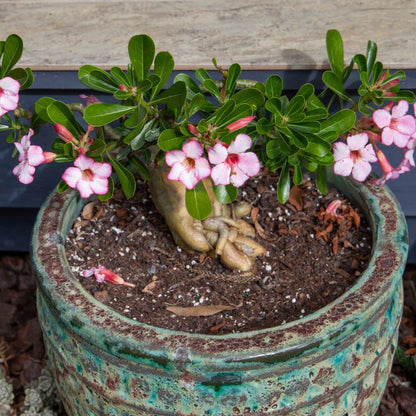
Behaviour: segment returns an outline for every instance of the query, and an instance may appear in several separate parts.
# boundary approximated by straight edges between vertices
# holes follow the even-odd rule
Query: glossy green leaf
[[[309,110],[305,113],[305,122],[309,122],[316,121],[324,119],[328,117],[328,111],[324,108],[317,108]]]
[[[220,106],[217,110],[209,120],[211,123],[215,123],[215,125],[219,127],[223,127],[227,124],[229,124],[229,117],[232,111],[235,109],[236,105],[234,101],[233,100],[229,100]]]
[[[383,64],[379,61],[375,63],[373,67],[372,76],[373,83],[377,81],[379,78],[381,74],[383,69]]]
[[[46,110],[48,118],[54,123],[60,124],[66,128],[77,138],[81,137],[84,133],[83,129],[78,122],[72,112],[66,104],[62,102],[53,100],[48,106]]]
[[[0,131],[3,131],[11,129],[11,127],[7,125],[1,125],[0,123]]]
[[[259,89],[255,88],[246,88],[239,91],[233,95],[231,99],[237,104],[241,104],[244,103],[249,105],[254,108],[258,108],[263,105],[265,100],[263,95]]]
[[[294,145],[299,149],[303,149],[307,147],[308,145],[308,140],[304,135],[299,132],[295,130],[286,129],[288,130],[285,130],[289,133],[290,131],[290,136],[292,140],[291,140]]]
[[[146,139],[146,135],[153,127],[155,123],[154,120],[152,120],[148,122],[143,126],[139,126],[139,129],[135,130],[135,134],[134,138],[130,141],[130,145],[133,150],[138,150],[142,148],[145,143]]]
[[[295,166],[294,164],[293,182],[295,185],[299,185],[302,183],[303,179],[302,169],[300,164],[296,164]]]
[[[306,103],[304,97],[302,96],[296,96],[290,100],[289,104],[285,112],[285,117],[290,117],[295,114],[300,113],[304,108]]]
[[[161,150],[164,151],[176,150],[181,148],[183,143],[185,139],[186,138],[182,136],[178,136],[178,133],[173,129],[167,129],[162,131],[158,139],[158,145]]]
[[[322,194],[327,194],[328,190],[327,181],[327,177],[326,168],[323,166],[319,166],[317,170],[316,180],[316,184],[319,190]]]
[[[355,114],[352,110],[346,109],[338,112],[331,116],[327,119],[321,123],[321,129],[318,135],[322,135],[329,131],[335,131],[338,136],[343,133],[351,129],[355,122],[356,118]]]
[[[164,86],[168,80],[173,70],[174,66],[174,60],[172,56],[169,52],[163,51],[158,53],[155,59],[154,68],[154,74],[159,77],[159,81],[154,88],[153,86],[151,98],[152,100],[161,90]]]
[[[287,160],[284,164],[280,173],[279,179],[277,187],[277,194],[279,202],[283,204],[288,200],[290,191],[290,175]]]
[[[137,81],[141,81],[145,79],[149,74],[150,69],[153,62],[154,57],[155,53],[155,46],[153,40],[147,35],[142,34],[134,36],[129,40],[128,47],[128,51],[131,62],[134,69]]]
[[[146,166],[136,155],[132,155],[129,159],[129,161],[131,165],[134,169],[140,175],[142,179],[146,180],[150,180],[151,176]]]
[[[95,103],[86,107],[84,111],[84,118],[87,122],[89,124],[93,126],[102,126],[108,124],[133,111],[137,107],[133,106],[126,106],[118,104],[104,103]]]
[[[20,90],[23,90],[30,87],[32,85],[33,81],[33,74],[31,69],[29,68],[24,69],[22,68],[15,68],[9,72],[9,76],[13,78],[19,82],[20,84]]]
[[[127,87],[132,86],[133,86],[129,81],[128,77],[122,69],[118,67],[115,67],[111,68],[110,72],[113,76],[113,77],[117,79],[119,83]]]
[[[367,71],[369,75],[371,75],[373,71],[373,66],[376,60],[377,54],[377,44],[373,41],[369,40],[367,46],[367,63],[366,61],[367,67]]]
[[[128,199],[134,196],[136,188],[136,181],[131,171],[124,166],[116,159],[112,157],[107,153],[107,156],[118,178],[119,178],[120,184],[124,194]]]
[[[201,110],[205,105],[206,104],[206,100],[205,96],[200,93],[196,93],[192,98],[190,102],[186,108],[187,112],[187,117],[189,117]]]
[[[201,93],[201,91],[199,87],[195,82],[189,75],[182,73],[175,75],[174,82],[181,81],[185,83],[187,87],[188,91],[188,99],[192,99],[195,94]]]
[[[3,46],[3,56],[2,63],[0,71],[0,78],[4,78],[19,60],[22,54],[23,50],[23,41],[17,34],[13,34],[8,36]]]
[[[62,193],[68,190],[69,188],[69,187],[65,181],[62,180],[58,183],[57,190],[60,193]]]
[[[297,92],[296,95],[301,96],[303,96],[305,100],[307,100],[314,94],[315,90],[314,86],[312,84],[308,83],[307,83],[303,85],[302,85]]]
[[[202,68],[200,68],[195,71],[195,77],[202,83],[206,80],[212,79],[211,78],[206,70]]]
[[[257,121],[256,128],[257,132],[262,135],[266,135],[270,133],[272,130],[274,126],[273,125],[267,118],[264,117]]]
[[[338,77],[342,77],[344,65],[344,56],[343,43],[342,38],[340,34],[337,30],[328,30],[326,36],[326,43],[328,58],[330,65],[331,69]]]
[[[330,143],[329,143],[315,135],[310,135],[308,138],[308,144],[305,150],[308,153],[319,157],[323,157],[330,152],[331,152],[331,147]]]
[[[238,79],[241,73],[241,67],[239,64],[235,63],[229,67],[225,84],[225,92],[226,98],[229,98],[235,91],[237,83],[237,79]]]
[[[108,190],[106,194],[101,195],[97,195],[99,200],[104,202],[110,199],[111,199],[114,193],[114,182],[111,176],[108,179]]]
[[[341,98],[345,100],[351,101],[351,100],[348,94],[343,85],[343,83],[333,72],[329,71],[325,71],[323,75],[322,74],[322,79],[326,86],[334,92]]]
[[[270,75],[266,81],[265,88],[265,92],[266,96],[270,99],[272,98],[276,98],[280,97],[281,94],[283,89],[283,82],[282,78],[278,75]]]
[[[16,140],[17,132],[15,131],[13,131],[9,133],[6,139],[6,142],[9,143],[14,143]]]
[[[237,197],[238,193],[238,189],[232,185],[231,184],[229,185],[214,185],[213,188],[214,194],[216,198],[220,203],[224,204],[228,204],[234,201]]]
[[[120,90],[116,90],[113,95],[114,97],[115,98],[122,101],[125,100],[126,100],[132,97],[131,93],[128,91],[121,90],[119,89]]]
[[[194,218],[198,220],[202,220],[206,218],[211,214],[212,210],[211,202],[207,193],[204,185],[202,181],[200,181],[193,190],[186,189],[185,199],[186,207],[189,214]]]
[[[223,101],[221,94],[218,87],[214,81],[210,79],[207,79],[203,81],[203,86],[212,96],[216,98],[218,102],[222,103]]]
[[[277,115],[282,116],[282,109],[281,100],[277,98],[274,98],[267,100],[265,104],[265,108],[272,113]]]
[[[47,97],[41,97],[35,104],[35,111],[38,116],[44,121],[50,124],[54,123],[50,118],[47,113],[47,108],[51,103],[55,101],[53,98]]]
[[[106,146],[106,142],[101,139],[98,138],[94,139],[87,153],[86,152],[86,156],[93,158],[99,156],[100,156],[105,152]]]
[[[183,106],[185,102],[186,98],[186,86],[184,82],[178,81],[166,90],[162,92],[152,100],[150,104],[165,104],[171,108],[179,108]]]
[[[79,69],[78,73],[78,77],[81,82],[88,87],[96,90],[113,94],[118,88],[118,82],[111,75],[99,68],[95,66],[91,65],[84,65]]]
[[[356,54],[353,59],[353,60],[357,65],[359,72],[367,71],[367,61],[365,56],[361,54]]]

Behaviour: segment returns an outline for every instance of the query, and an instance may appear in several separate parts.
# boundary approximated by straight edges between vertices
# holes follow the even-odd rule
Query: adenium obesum
[[[16,109],[19,101],[19,97],[20,83],[14,79],[10,77],[6,77],[1,79],[0,80],[0,116],[2,116],[8,112]]]
[[[84,277],[89,277],[94,276],[97,282],[102,283],[105,281],[109,282],[113,284],[123,285],[134,288],[135,286],[134,284],[127,282],[117,274],[101,265],[97,267],[91,267],[93,268],[83,270],[80,274]]]

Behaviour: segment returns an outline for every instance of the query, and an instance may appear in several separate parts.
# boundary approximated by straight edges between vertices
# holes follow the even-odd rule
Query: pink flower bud
[[[196,128],[196,127],[191,124],[188,124],[188,128],[192,135],[196,137],[199,137],[200,133],[199,132]]]
[[[54,125],[54,129],[61,139],[62,138],[65,142],[70,143],[76,138],[69,132],[70,131],[63,126],[63,125],[56,123]]]
[[[131,283],[127,282],[118,275],[110,270],[105,268],[99,268],[99,273],[103,275],[104,275],[104,280],[109,282],[113,284],[123,285],[135,288],[135,285]]]
[[[57,156],[58,155],[52,152],[45,152],[44,150],[43,155],[45,158],[44,164],[47,163],[53,162]]]
[[[127,91],[127,88],[122,84],[121,83],[118,87],[119,89],[123,91]]]
[[[226,128],[231,132],[233,132],[242,128],[248,125],[255,117],[256,116],[248,116],[243,118],[242,118],[232,123],[225,127]]]

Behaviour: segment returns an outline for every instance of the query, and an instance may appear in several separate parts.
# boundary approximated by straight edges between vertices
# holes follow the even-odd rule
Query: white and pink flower
[[[103,195],[108,192],[108,179],[112,173],[112,169],[110,163],[104,163],[96,162],[92,159],[81,154],[74,162],[74,166],[66,169],[62,177],[62,178],[70,187],[78,190],[82,198],[87,198],[93,194]]]
[[[181,181],[188,190],[194,189],[199,181],[210,176],[211,172],[211,168],[207,159],[203,155],[203,147],[195,140],[191,140],[182,146],[182,150],[177,150],[167,151],[165,155],[166,164],[172,168],[167,176],[169,180],[174,180]]]
[[[376,110],[373,114],[373,121],[381,130],[382,128],[381,139],[383,144],[388,145],[394,144],[401,148],[405,148],[410,138],[416,131],[416,121],[414,116],[407,114],[409,107],[408,101],[402,100],[396,105],[391,108],[391,115],[390,112],[390,104],[384,109]]]
[[[46,158],[44,153],[41,147],[36,145],[31,145],[31,138],[34,132],[31,128],[27,135],[23,136],[20,142],[14,142],[15,146],[19,153],[18,159],[20,163],[13,169],[13,174],[17,176],[19,181],[24,184],[30,184],[34,180],[33,176],[35,172],[35,167],[45,162]]]
[[[347,143],[341,142],[334,143],[333,147],[334,155],[334,173],[341,176],[348,176],[352,173],[353,178],[361,182],[367,178],[372,169],[370,163],[376,162],[377,158],[373,146],[369,142],[367,133],[362,133],[347,137]]]
[[[19,95],[20,83],[14,79],[10,77],[7,77],[0,79],[0,116],[2,116],[8,112],[16,109],[18,105],[19,99]]]
[[[258,158],[256,154],[252,152],[245,152],[252,147],[252,140],[247,134],[238,134],[228,147],[225,143],[218,143],[213,147],[208,149],[208,153],[209,161],[215,165],[212,169],[211,176],[215,185],[226,185],[231,184],[236,187],[240,187],[251,177],[255,176],[260,170],[261,166]]]

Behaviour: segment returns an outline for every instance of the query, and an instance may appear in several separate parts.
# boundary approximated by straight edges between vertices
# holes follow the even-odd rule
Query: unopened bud
[[[70,143],[75,139],[71,132],[62,125],[57,123],[55,123],[53,127],[54,127],[54,129],[59,136],[61,138],[66,142]]]
[[[242,128],[248,125],[255,117],[256,116],[248,116],[243,118],[242,118],[232,123],[225,127],[226,128],[231,132],[233,132]]]
[[[54,161],[57,156],[58,155],[52,152],[43,152],[43,155],[45,159],[43,163],[49,163]]]
[[[191,134],[195,136],[195,137],[199,137],[200,133],[199,132],[196,128],[196,127],[191,124],[188,124],[188,128]]]

